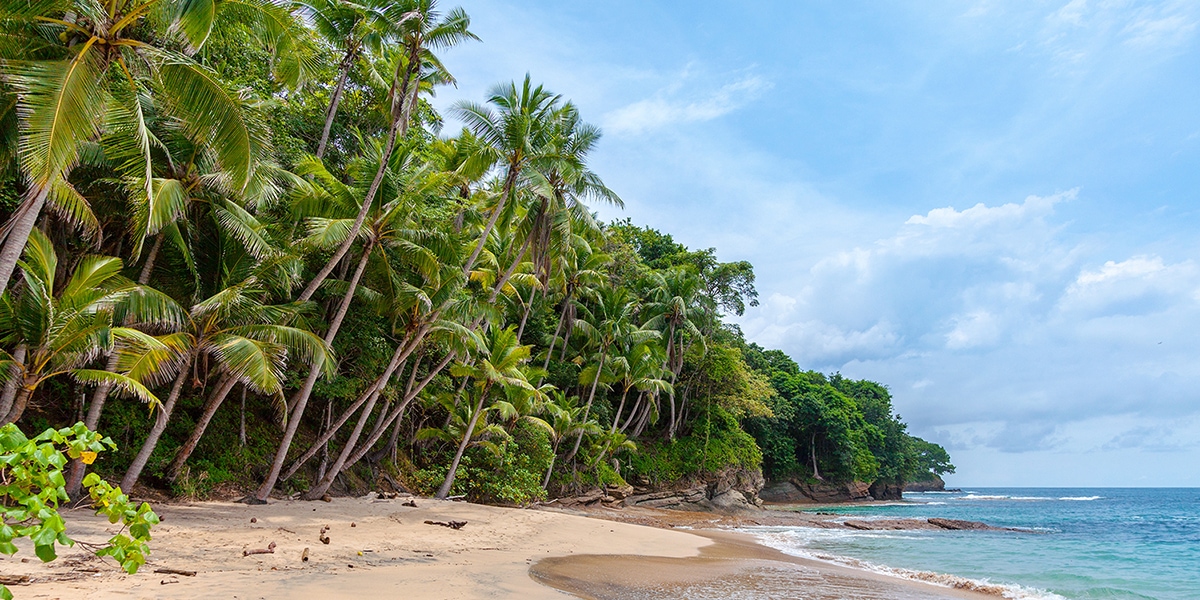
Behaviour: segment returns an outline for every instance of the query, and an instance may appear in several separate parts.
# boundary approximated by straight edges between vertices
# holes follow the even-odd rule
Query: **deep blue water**
[[[793,554],[845,556],[882,566],[943,573],[1012,586],[1017,596],[1080,599],[1200,599],[1200,489],[1082,488],[964,488],[963,493],[906,493],[904,502],[813,509],[859,519],[909,517],[940,517],[981,521],[997,526],[1024,528],[1036,532],[864,531],[799,528],[754,528],[766,543]]]

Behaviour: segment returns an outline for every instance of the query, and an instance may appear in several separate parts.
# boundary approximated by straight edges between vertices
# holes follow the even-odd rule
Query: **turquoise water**
[[[856,519],[913,517],[920,518],[939,517],[980,521],[997,526],[1024,528],[1032,532],[879,531],[828,530],[805,528],[751,528],[765,543],[792,554],[823,557],[836,556],[853,558],[878,566],[942,573],[1011,586],[1011,597],[1086,599],[1200,599],[1200,489],[998,488],[965,488],[962,493],[906,493],[904,502],[818,509]]]

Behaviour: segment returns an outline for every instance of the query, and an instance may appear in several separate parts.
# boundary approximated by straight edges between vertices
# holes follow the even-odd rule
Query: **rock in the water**
[[[996,528],[980,522],[953,519],[935,518],[929,518],[927,521],[931,524],[944,529],[951,530],[988,530]]]

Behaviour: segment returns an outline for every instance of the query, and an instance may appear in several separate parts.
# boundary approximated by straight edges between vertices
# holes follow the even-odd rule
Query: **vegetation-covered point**
[[[595,206],[623,204],[587,163],[601,136],[572,103],[526,77],[450,108],[463,129],[451,132],[426,98],[454,80],[439,55],[457,45],[476,42],[467,13],[426,0],[247,0],[200,3],[178,0],[4,2],[0,12],[0,214],[6,222],[0,253],[0,421],[40,429],[79,421],[116,439],[120,449],[100,469],[130,490],[141,484],[189,496],[237,492],[261,500],[279,492],[319,499],[328,492],[392,487],[517,505],[602,484],[666,485],[732,468],[765,469],[770,476],[900,481],[953,470],[942,448],[907,436],[882,385],[804,372],[780,351],[758,349],[723,319],[757,305],[753,267],[747,262],[721,262],[714,249],[690,250],[659,231],[625,221],[598,223]],[[78,496],[88,466],[74,461],[63,487]]]

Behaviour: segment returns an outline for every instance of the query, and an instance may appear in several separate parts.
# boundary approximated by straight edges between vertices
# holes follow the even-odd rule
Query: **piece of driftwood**
[[[403,505],[401,506],[417,508],[417,505],[414,500],[410,500],[401,504]]]
[[[159,568],[154,571],[155,573],[164,574],[169,574],[185,576],[192,577],[197,575],[196,571],[183,570],[168,568]]]
[[[447,522],[439,521],[427,520],[423,522],[426,524],[442,526],[457,530],[460,529],[467,524],[467,521],[445,521]]]
[[[266,549],[261,549],[243,550],[243,556],[246,556],[262,554],[273,554],[276,546],[276,542],[271,542]]]
[[[28,576],[20,576],[0,575],[0,585],[4,585],[8,586],[15,585],[29,585],[32,579]]]

